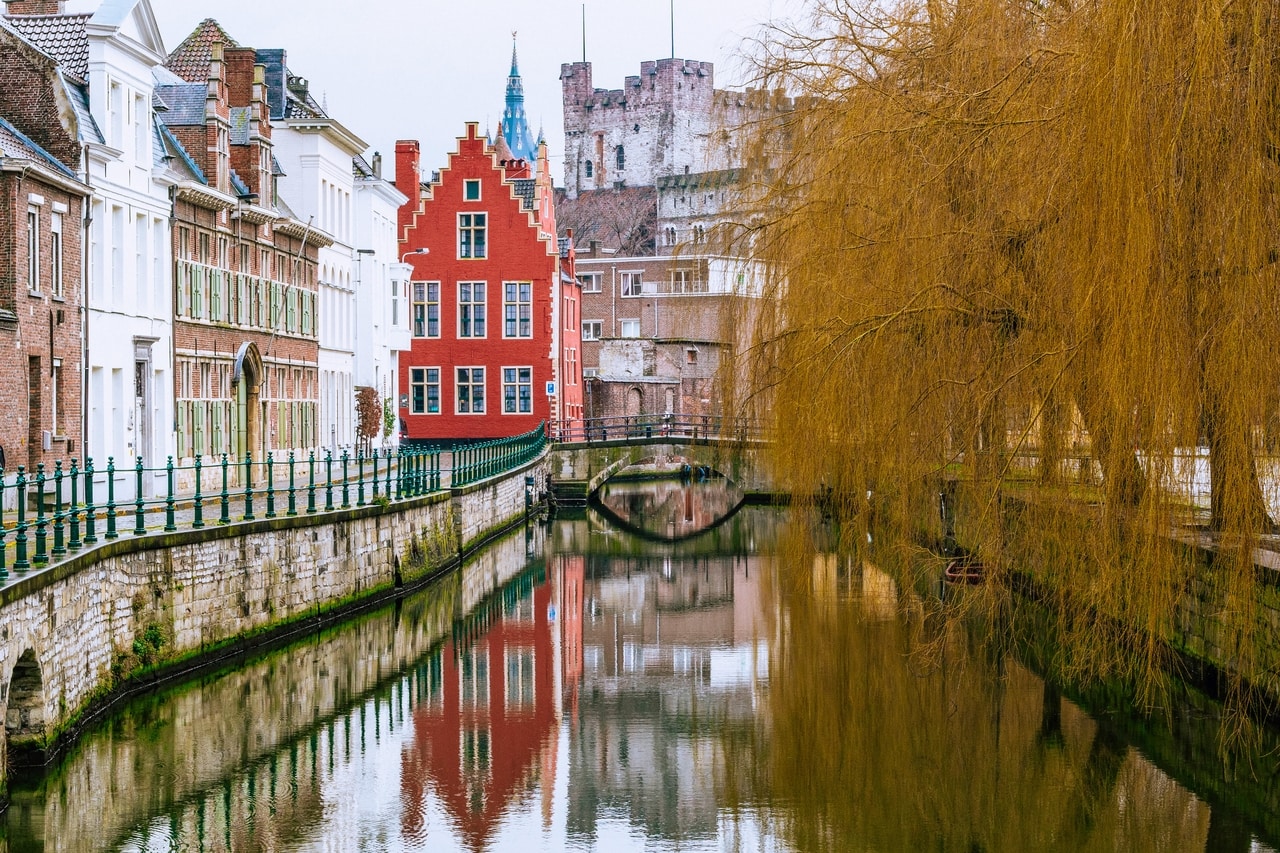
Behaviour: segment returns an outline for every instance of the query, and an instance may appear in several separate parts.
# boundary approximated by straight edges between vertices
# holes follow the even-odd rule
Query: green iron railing
[[[291,451],[282,459],[269,452],[263,460],[234,459],[225,454],[208,462],[198,457],[189,465],[175,465],[171,456],[163,468],[145,468],[141,456],[130,467],[118,467],[112,457],[101,471],[91,459],[55,463],[50,472],[42,462],[33,473],[20,465],[14,473],[0,469],[0,583],[14,573],[21,575],[100,542],[121,537],[123,529],[134,536],[206,527],[206,513],[215,514],[217,525],[256,520],[255,498],[263,500],[264,518],[289,517],[408,500],[442,490],[442,449],[430,447],[354,453],[310,452],[301,460]],[[469,472],[485,469],[488,477],[507,469],[495,464],[500,457],[509,469],[530,460],[527,437],[521,437],[520,452],[474,454]],[[125,503],[117,502],[118,480],[133,479],[132,494]],[[147,497],[145,486],[163,474],[163,493]],[[180,494],[176,488],[177,479],[191,479],[195,488]],[[206,490],[206,482],[220,483],[220,492]],[[336,490],[341,489],[341,506],[335,505]],[[95,489],[105,487],[105,502]],[[95,478],[105,474],[105,483],[95,483]],[[228,485],[238,479],[238,490]]]
[[[453,452],[452,487],[465,486],[515,468],[537,457],[548,442],[544,423],[522,435],[456,447]]]

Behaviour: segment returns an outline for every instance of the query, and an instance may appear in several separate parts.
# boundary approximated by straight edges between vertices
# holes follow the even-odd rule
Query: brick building
[[[288,450],[304,455],[318,443],[317,253],[333,239],[294,216],[279,194],[266,96],[265,71],[254,50],[213,40],[208,44],[208,60],[202,82],[190,82],[171,72],[159,76],[160,136],[175,180],[173,213],[175,382],[178,456],[184,460],[199,457],[263,458],[268,451],[283,459]],[[203,24],[192,37],[205,37],[211,32]],[[185,62],[180,69],[192,77],[195,69]]]
[[[78,149],[66,155],[37,136],[27,135],[77,171],[92,189],[87,220],[85,320],[85,454],[94,458],[100,486],[104,485],[107,458],[114,457],[118,466],[116,493],[121,500],[132,497],[135,482],[127,467],[136,457],[154,471],[141,483],[146,494],[164,490],[164,460],[175,452],[172,368],[172,317],[169,214],[171,207],[167,162],[157,138],[153,106],[154,73],[163,63],[164,48],[149,0],[111,0],[89,13],[69,13],[63,0],[8,0],[5,27],[55,62],[63,91],[43,104],[73,126]],[[24,94],[23,65],[5,58],[0,63],[0,93]],[[11,111],[7,118],[23,132],[28,117]],[[2,37],[12,57],[18,50],[13,39]]]
[[[576,274],[582,285],[582,358],[586,386],[585,405],[586,417],[611,417],[654,414],[721,415],[721,370],[745,344],[740,331],[759,291],[759,268],[751,262],[724,256],[695,254],[625,257],[602,252],[593,245],[576,257]]]
[[[420,151],[414,140],[396,143],[396,186],[412,200],[402,208],[399,221],[402,251],[413,264],[411,291],[412,346],[401,360],[400,413],[407,438],[415,440],[473,440],[515,435],[564,416],[566,397],[561,388],[581,389],[576,306],[568,302],[570,315],[566,317],[565,292],[576,292],[576,282],[564,288],[559,244],[556,238],[545,145],[541,146],[538,166],[511,155],[501,137],[491,146],[472,122],[436,179],[420,185]]]
[[[82,404],[83,314],[82,238],[85,201],[90,192],[74,171],[6,120],[0,109],[0,354],[0,403],[7,415],[0,420],[0,468],[11,474],[23,465],[32,476],[40,463],[52,475],[54,462],[83,454]],[[52,126],[42,128],[45,139],[62,138],[64,151],[78,148],[73,131],[55,121]],[[56,75],[35,75],[47,86],[36,86],[34,92],[43,96],[56,81]]]

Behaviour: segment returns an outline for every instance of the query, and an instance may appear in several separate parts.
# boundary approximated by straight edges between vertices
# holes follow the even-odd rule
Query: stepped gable
[[[214,18],[206,18],[198,24],[189,36],[170,53],[166,61],[166,68],[183,79],[193,83],[207,83],[213,43],[220,42],[227,48],[241,47],[222,27]]]
[[[89,51],[87,23],[92,16],[88,14],[44,15],[7,17],[6,22],[9,26],[56,60],[67,75],[82,83],[87,81]]]

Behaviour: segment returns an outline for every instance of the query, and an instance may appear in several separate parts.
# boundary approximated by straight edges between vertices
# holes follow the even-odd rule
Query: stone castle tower
[[[642,62],[640,75],[626,77],[623,89],[609,90],[593,88],[591,62],[564,63],[561,69],[565,139],[564,184],[570,198],[585,190],[619,186],[654,186],[659,177],[707,170],[708,141],[717,123],[715,118],[718,94],[714,89],[714,64],[673,58]]]

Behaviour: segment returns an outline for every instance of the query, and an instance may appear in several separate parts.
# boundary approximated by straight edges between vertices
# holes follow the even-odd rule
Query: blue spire
[[[532,137],[524,109],[524,100],[523,87],[518,67],[515,38],[513,31],[513,44],[511,68],[507,83],[505,106],[502,124],[502,132],[508,147],[515,157],[533,161],[537,158],[537,146]]]

